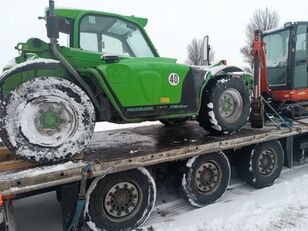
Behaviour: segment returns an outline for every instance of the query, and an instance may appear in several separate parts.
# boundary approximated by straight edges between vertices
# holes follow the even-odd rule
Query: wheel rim
[[[234,122],[240,118],[243,108],[243,101],[241,95],[236,89],[230,89],[227,89],[224,91],[219,99],[219,112],[222,118],[226,121],[230,123]]]
[[[273,150],[269,149],[268,150],[264,150],[259,156],[258,161],[258,168],[261,174],[267,176],[271,175],[274,172],[276,164],[277,164],[277,156],[275,152]]]
[[[78,117],[76,112],[71,106],[69,102],[60,97],[56,96],[45,96],[36,98],[28,102],[25,106],[22,111],[19,112],[19,117],[21,130],[23,134],[31,143],[43,146],[50,147],[55,147],[60,145],[64,143],[67,139],[69,137],[73,135],[76,129]]]
[[[126,221],[136,214],[140,208],[143,196],[142,192],[140,188],[136,183],[130,182],[121,182],[114,185],[107,191],[106,196],[103,203],[103,207],[108,219],[118,222]]]
[[[199,191],[203,193],[211,193],[215,191],[219,186],[221,181],[222,176],[220,167],[217,163],[213,161],[208,161],[210,162],[203,163],[196,171],[195,178],[196,186]]]

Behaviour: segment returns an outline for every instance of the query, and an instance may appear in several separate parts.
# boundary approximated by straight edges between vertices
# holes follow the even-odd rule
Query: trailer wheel
[[[164,119],[159,121],[164,124],[164,125],[169,127],[176,126],[184,125],[187,121],[189,119],[185,118],[180,118],[176,119]]]
[[[106,176],[102,178],[93,181],[88,191],[85,213],[87,225],[93,230],[112,230],[114,231],[132,229],[137,227],[144,223],[150,214],[155,204],[156,196],[156,188],[154,180],[148,171],[144,168],[140,168],[131,170]]]
[[[198,121],[201,127],[213,134],[226,134],[231,133],[237,131],[247,122],[249,115],[250,110],[250,106],[249,91],[242,80],[238,78],[229,76],[224,76],[211,79],[203,91],[201,108],[197,117],[197,121]]]
[[[274,182],[279,176],[281,172],[283,166],[284,160],[284,152],[280,143],[277,139],[259,144],[243,148],[236,153],[235,158],[235,166],[238,173],[239,177],[245,181],[249,184],[254,186],[260,188],[271,186]]]
[[[230,180],[231,172],[229,162],[226,156],[221,152],[213,153],[189,159],[186,165],[188,170],[183,174],[182,183],[183,190],[185,195],[193,206],[200,207],[207,205],[216,201],[222,197],[226,190],[228,186]]]
[[[3,112],[0,119],[0,136],[5,145],[14,153],[22,158],[43,163],[50,163],[68,159],[83,150],[89,142],[94,132],[95,120],[95,115],[94,108],[89,98],[83,90],[68,80],[52,77],[40,77],[28,81],[20,85],[7,96],[3,104]]]

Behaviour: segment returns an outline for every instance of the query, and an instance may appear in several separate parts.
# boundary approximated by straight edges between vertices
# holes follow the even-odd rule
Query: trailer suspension
[[[91,173],[91,166],[92,165],[88,164],[84,166],[82,170],[82,177],[80,183],[80,189],[76,205],[75,213],[70,224],[67,229],[67,231],[77,231],[78,229],[78,225],[82,211],[83,211],[85,205],[86,193],[86,185],[88,177]]]

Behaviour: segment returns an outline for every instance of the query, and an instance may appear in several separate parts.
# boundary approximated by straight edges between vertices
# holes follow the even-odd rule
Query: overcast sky
[[[201,38],[207,34],[210,36],[210,43],[214,47],[216,59],[227,59],[229,64],[239,65],[242,66],[242,58],[239,52],[240,47],[245,43],[245,25],[247,24],[255,9],[262,9],[267,6],[273,9],[277,9],[281,17],[281,24],[290,21],[308,21],[307,8],[308,10],[308,0],[295,0],[291,1],[279,0],[169,0],[65,0],[56,0],[56,7],[62,7],[84,9],[89,9],[108,12],[112,12],[127,15],[133,15],[141,17],[147,17],[149,21],[146,29],[158,51],[161,56],[177,58],[179,62],[184,62],[186,58],[186,47],[193,37]],[[1,42],[0,69],[11,59],[17,55],[17,51],[13,47],[19,42],[24,42],[31,37],[37,37],[47,41],[44,22],[37,20],[37,16],[43,16],[45,7],[48,5],[48,0],[1,0],[0,15]]]

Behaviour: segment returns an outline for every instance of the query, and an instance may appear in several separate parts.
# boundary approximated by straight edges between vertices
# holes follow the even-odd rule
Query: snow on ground
[[[170,206],[162,205],[155,209],[161,212],[165,210],[165,214],[164,218],[155,218],[148,222],[147,226],[151,226],[154,231],[174,230],[181,231],[257,231],[271,231],[282,230],[286,231],[293,230],[301,231],[308,230],[308,166],[295,170],[286,170],[278,181],[271,187],[257,190],[242,183],[237,186],[231,186],[221,201],[199,209],[188,208],[180,201]],[[172,211],[169,207],[179,208]]]

